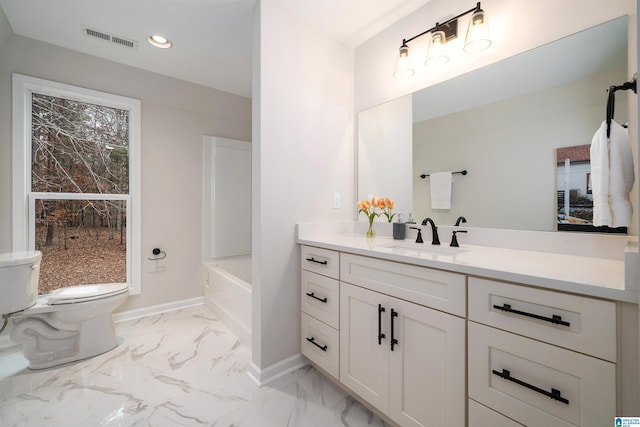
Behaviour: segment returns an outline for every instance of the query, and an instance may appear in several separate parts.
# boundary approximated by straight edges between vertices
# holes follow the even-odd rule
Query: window
[[[140,102],[133,99],[15,74],[13,78],[13,251],[40,250],[43,254],[40,275],[40,293],[46,293],[57,288],[75,285],[99,283],[128,283],[132,293],[140,293]]]

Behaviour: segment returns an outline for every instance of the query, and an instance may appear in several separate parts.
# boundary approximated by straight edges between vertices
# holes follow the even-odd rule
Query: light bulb
[[[425,63],[426,66],[430,67],[442,65],[448,62],[449,60],[446,47],[446,37],[444,31],[434,31],[429,45],[428,54]]]

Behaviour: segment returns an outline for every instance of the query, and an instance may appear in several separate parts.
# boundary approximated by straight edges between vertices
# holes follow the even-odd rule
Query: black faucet
[[[452,233],[452,239],[450,245],[452,247],[459,247],[459,244],[457,240],[456,233],[467,233],[467,231],[465,230],[454,230]]]
[[[465,217],[461,216],[459,216],[456,221],[455,226],[459,226],[461,222],[462,223],[466,223],[467,221]]]
[[[437,228],[434,222],[431,218],[427,218],[423,220],[422,225],[425,226],[429,223],[430,223],[432,231],[432,245],[440,245],[439,236],[438,238]]]
[[[414,229],[417,230],[417,237],[415,243],[424,243],[423,240],[421,233],[421,229],[417,227],[410,227],[410,229]]]

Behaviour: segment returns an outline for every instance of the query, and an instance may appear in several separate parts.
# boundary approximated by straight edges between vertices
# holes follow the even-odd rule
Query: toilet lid
[[[99,284],[72,286],[55,290],[48,296],[48,304],[50,305],[75,303],[89,301],[104,298],[126,292],[128,289],[128,284],[124,283],[112,283],[108,284]]]

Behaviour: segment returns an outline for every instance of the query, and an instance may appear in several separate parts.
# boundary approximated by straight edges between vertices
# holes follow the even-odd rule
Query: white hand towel
[[[607,125],[605,121],[595,133],[592,139],[590,150],[591,176],[593,201],[593,224],[596,226],[610,226],[612,221],[608,198],[609,192],[609,159],[608,140],[606,134]],[[565,197],[570,196],[566,194]]]
[[[629,199],[629,194],[633,187],[635,179],[633,155],[629,141],[627,130],[614,121],[612,121],[609,142],[609,205],[612,216],[611,227],[629,227],[631,224],[632,210],[632,206]]]
[[[451,205],[452,171],[440,172],[430,174],[431,209],[450,209]]]

